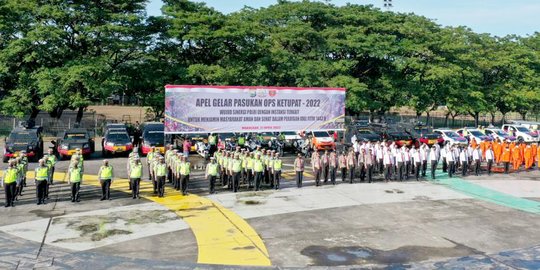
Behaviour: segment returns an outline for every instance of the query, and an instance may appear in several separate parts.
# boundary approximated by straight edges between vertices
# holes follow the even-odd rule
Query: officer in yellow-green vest
[[[260,190],[262,179],[263,181],[264,164],[262,160],[260,155],[257,155],[257,156],[253,163],[253,173],[255,176],[255,191],[259,191]]]
[[[231,163],[231,168],[233,179],[233,192],[238,192],[240,181],[242,170],[242,162],[240,159],[238,154],[235,154],[235,156]]]
[[[209,181],[209,188],[210,194],[214,194],[215,192],[215,182],[218,175],[218,165],[215,158],[211,156],[210,161],[211,162],[207,164],[206,168],[205,179],[206,177]]]
[[[181,176],[180,174],[181,166],[183,163],[182,159],[183,153],[179,153],[178,151],[174,166],[173,170],[174,170],[173,174],[174,174],[173,178],[174,178],[173,182],[173,186],[176,190],[180,190],[181,182]]]
[[[143,168],[139,158],[137,156],[134,160],[133,164],[130,166],[129,177],[132,189],[132,199],[139,199],[140,182],[142,177]]]
[[[153,161],[156,154],[156,149],[153,145],[151,148],[151,151],[147,154],[146,159],[148,170],[149,175],[149,179],[150,181],[154,181],[154,179],[152,177],[153,173],[151,164]]]
[[[247,163],[246,165],[247,177],[248,187],[249,189],[253,188],[253,183],[254,177],[253,170],[253,166],[255,158],[255,153],[251,152],[250,154],[249,152],[246,158]]]
[[[276,152],[274,155],[274,159],[272,163],[273,184],[273,185],[276,190],[278,190],[280,187],[280,180],[282,168],[282,161],[280,158],[279,153]]]
[[[40,159],[39,161],[39,165],[36,167],[35,172],[35,180],[37,201],[37,205],[45,204],[45,195],[47,186],[47,182],[49,177],[49,167],[45,164],[45,160],[44,159]]]
[[[113,167],[110,165],[108,160],[104,160],[102,165],[99,170],[98,175],[102,190],[102,196],[101,201],[106,200],[111,200],[110,195],[110,187],[114,178],[114,174]]]
[[[165,158],[161,156],[160,155],[158,163],[154,166],[154,172],[157,184],[157,189],[158,197],[164,197],[165,177],[166,179],[167,173],[167,166],[165,163]]]
[[[221,175],[222,184],[223,186],[227,186],[228,182],[228,168],[229,152],[225,151],[221,159],[220,165]]]
[[[5,207],[14,207],[14,203],[16,195],[17,189],[17,185],[20,185],[19,178],[19,171],[15,165],[15,161],[11,160],[8,164],[8,168],[4,171],[3,176],[1,183],[4,189],[5,193]]]
[[[26,175],[28,167],[28,160],[26,156],[26,152],[25,151],[21,151],[21,156],[17,158],[17,167],[19,170],[20,185],[18,185],[17,190],[17,194],[18,196],[22,196],[23,188],[27,186],[26,179]]]
[[[191,165],[189,161],[187,160],[186,156],[182,156],[182,163],[180,167],[181,183],[181,187],[182,195],[187,195],[188,184],[191,170]]]
[[[53,149],[48,149],[48,151],[46,163],[50,164],[49,165],[49,175],[50,175],[48,183],[50,184],[48,185],[53,185],[54,178],[55,166],[57,162],[57,158],[56,157],[54,154]]]
[[[80,186],[82,182],[83,173],[81,168],[79,166],[78,162],[74,162],[70,168],[68,174],[68,183],[70,184],[71,188],[71,202],[80,202]]]

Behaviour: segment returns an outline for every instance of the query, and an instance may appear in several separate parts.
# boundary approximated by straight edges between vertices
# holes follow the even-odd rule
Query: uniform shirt
[[[356,163],[356,159],[354,153],[349,153],[347,157],[347,168],[349,169],[354,167]]]
[[[436,151],[434,150],[436,149],[432,149],[429,153],[429,160],[432,161],[438,161],[438,156]]]
[[[342,168],[346,168],[347,166],[347,157],[343,154],[339,156],[339,167]]]
[[[475,160],[476,161],[481,159],[482,154],[481,149],[475,149],[473,152],[472,156],[473,160]]]
[[[295,171],[304,171],[305,162],[304,159],[297,157],[294,162],[294,167]]]
[[[422,163],[423,161],[427,161],[428,157],[429,149],[428,150],[427,146],[422,146],[420,149],[420,155]]]
[[[421,160],[421,155],[420,151],[415,149],[413,153],[412,154],[412,158],[414,163],[421,163],[422,159]]]
[[[404,161],[404,157],[403,152],[405,151],[398,151],[396,154],[396,162],[399,163],[403,163]]]
[[[337,168],[338,166],[338,159],[336,154],[335,153],[331,153],[333,154],[330,154],[329,161],[329,166],[333,168]]]
[[[315,155],[311,160],[311,164],[314,170],[316,169],[320,169],[321,167],[321,161],[319,156],[317,155]]]
[[[373,155],[369,153],[369,151],[365,153],[364,158],[364,163],[366,167],[373,164]]]
[[[376,157],[378,160],[382,160],[383,158],[383,150],[381,146],[380,145],[376,147]]]
[[[383,156],[383,164],[386,165],[391,165],[393,164],[392,155],[390,151],[387,151]]]
[[[459,158],[460,162],[464,162],[468,161],[468,157],[467,152],[466,150],[462,150],[459,156]]]
[[[492,149],[487,149],[485,153],[486,157],[486,160],[493,160],[494,158],[494,153]]]
[[[455,160],[454,152],[450,149],[446,154],[446,159],[447,163],[454,162]]]

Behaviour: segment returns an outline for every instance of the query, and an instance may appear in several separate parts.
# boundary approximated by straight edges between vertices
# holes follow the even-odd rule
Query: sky
[[[413,13],[427,17],[444,26],[466,26],[479,33],[489,33],[493,35],[500,36],[511,34],[526,36],[540,31],[540,0],[392,0],[393,4],[392,11],[396,12]],[[198,0],[224,13],[236,12],[245,6],[256,8],[264,7],[275,4],[278,0]],[[330,0],[329,2],[336,5],[343,5],[347,3],[356,4],[370,4],[383,9],[383,0]],[[160,9],[163,4],[160,0],[150,0],[147,9],[148,15],[161,15]]]

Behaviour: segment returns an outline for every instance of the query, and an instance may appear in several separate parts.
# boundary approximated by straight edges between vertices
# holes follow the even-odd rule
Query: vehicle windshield
[[[129,136],[125,133],[110,133],[109,135],[108,133],[107,139],[111,141],[118,142],[130,142],[131,140]]]
[[[491,131],[497,135],[502,136],[508,136],[508,134],[502,130],[493,130]]]
[[[470,131],[470,135],[471,134],[476,137],[484,136],[484,134],[479,131]]]
[[[66,133],[64,137],[64,139],[79,140],[86,139],[86,134],[84,133]]]
[[[402,133],[390,133],[389,135],[395,140],[410,140],[411,138],[408,134]]]
[[[329,134],[327,132],[319,131],[317,132],[313,132],[313,135],[316,137],[329,137]]]
[[[530,132],[527,128],[523,127],[516,127],[517,130],[521,132]]]
[[[26,142],[30,141],[35,140],[37,139],[37,135],[36,133],[28,132],[12,132],[9,136],[7,140],[13,142]]]
[[[361,134],[374,134],[374,132],[369,130],[359,130],[358,133]]]
[[[296,132],[292,131],[285,131],[287,132],[282,132],[283,135],[292,136],[296,136],[297,134]]]
[[[457,132],[448,131],[443,133],[445,134],[445,135],[451,138],[456,138],[460,137],[459,134],[455,133]]]
[[[149,131],[144,134],[144,139],[150,142],[156,143],[159,142],[163,142],[164,140],[164,132],[162,131]]]

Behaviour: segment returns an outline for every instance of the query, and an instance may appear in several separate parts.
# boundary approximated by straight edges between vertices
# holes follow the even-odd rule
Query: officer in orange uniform
[[[534,157],[532,153],[532,149],[531,145],[527,145],[527,146],[524,151],[524,157],[525,165],[525,169],[528,170],[531,168],[534,162]]]
[[[501,158],[502,154],[504,147],[503,149],[503,145],[498,139],[493,145],[493,149],[495,158],[495,161],[498,165],[501,161]]]
[[[513,149],[512,154],[512,158],[513,168],[514,172],[517,172],[522,163],[522,159],[521,154],[520,147],[516,145]]]
[[[535,162],[538,161],[537,156],[537,152],[538,144],[532,144],[531,149],[532,147],[533,166]]]
[[[509,148],[508,147],[504,147],[501,157],[501,160],[504,164],[504,173],[507,174],[508,174],[509,170],[509,168],[511,157],[511,153]]]
[[[480,144],[480,148],[482,152],[482,157],[485,158],[485,153],[489,144],[491,144],[486,140],[482,141]]]
[[[527,144],[523,143],[522,143],[519,145],[520,149],[520,154],[522,163],[524,163],[525,162],[524,157],[524,153],[527,146]]]

